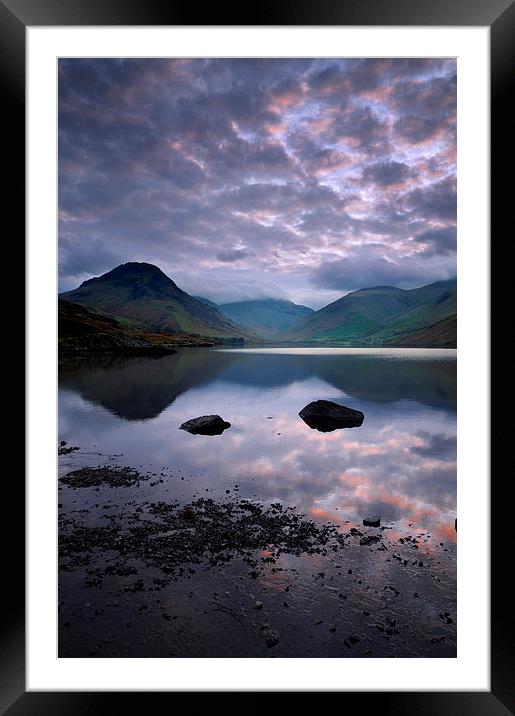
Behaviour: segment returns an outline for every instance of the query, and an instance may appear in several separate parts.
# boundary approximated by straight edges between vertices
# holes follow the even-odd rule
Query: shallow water
[[[85,465],[128,465],[156,473],[160,480],[143,482],[136,488],[59,490],[63,511],[88,510],[88,519],[99,521],[106,500],[119,506],[129,501],[178,499],[186,503],[196,496],[248,498],[294,506],[312,519],[337,523],[345,530],[361,523],[370,514],[380,515],[388,550],[348,549],[344,560],[323,564],[324,578],[317,577],[323,559],[286,557],[251,586],[236,562],[223,571],[192,572],[166,593],[175,610],[174,624],[163,619],[158,595],[135,598],[129,591],[112,611],[106,607],[106,592],[85,589],[75,573],[61,575],[62,624],[59,649],[62,655],[295,656],[455,656],[455,626],[441,633],[442,609],[455,615],[456,422],[456,352],[439,350],[271,348],[261,349],[182,349],[178,354],[162,358],[107,358],[65,362],[59,368],[59,438],[81,449],[59,459],[61,474]],[[364,412],[363,426],[326,433],[310,429],[297,414],[308,402],[319,399],[331,400]],[[194,436],[177,428],[189,418],[216,413],[232,424],[221,436]],[[114,633],[117,620],[131,621],[131,640],[99,643],[99,635],[108,629],[101,615],[87,616],[92,608],[105,614]],[[399,554],[408,547],[396,541],[406,534],[418,535],[423,568],[408,554],[402,573],[397,568]],[[263,651],[262,620],[271,618],[283,635],[277,648]],[[385,637],[378,626],[385,618],[403,620],[411,638]],[[266,593],[266,604],[257,621],[251,604]],[[359,634],[359,647],[345,645],[342,632]],[[427,596],[422,608],[413,598],[414,585]],[[136,603],[151,605],[135,618]],[[283,605],[286,585],[289,604]],[[215,606],[223,599],[225,609]]]

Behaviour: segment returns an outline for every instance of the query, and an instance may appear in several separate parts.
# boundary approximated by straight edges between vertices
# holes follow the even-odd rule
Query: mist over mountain
[[[273,339],[279,337],[283,332],[294,328],[301,319],[314,313],[313,309],[288,301],[269,298],[268,299],[245,301],[223,304],[217,307],[220,312],[237,323],[267,338]]]

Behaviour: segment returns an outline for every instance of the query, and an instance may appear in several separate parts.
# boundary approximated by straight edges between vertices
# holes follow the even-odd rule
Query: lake
[[[117,580],[109,590],[89,588],[78,579],[86,564],[61,573],[60,655],[195,656],[455,656],[456,380],[456,352],[451,350],[306,348],[189,349],[161,358],[103,357],[62,362],[59,373],[59,439],[81,449],[60,457],[60,476],[85,466],[113,465],[130,466],[155,476],[135,487],[72,490],[62,484],[59,493],[60,510],[76,522],[81,509],[91,524],[100,524],[107,508],[174,499],[183,505],[202,496],[290,505],[316,523],[330,522],[345,531],[353,527],[368,535],[362,520],[371,514],[381,516],[380,548],[350,548],[321,569],[317,555],[286,557],[249,586],[240,564],[235,560],[223,570],[194,571],[162,589],[170,600],[170,620],[162,617],[162,602],[154,601],[140,612],[133,593]],[[365,417],[361,427],[324,433],[312,429],[297,415],[305,405],[321,398],[362,411]],[[232,426],[219,436],[192,435],[178,428],[186,419],[217,413]],[[274,649],[264,649],[262,635],[271,622],[282,635]],[[107,609],[107,601],[121,589],[123,596],[116,609]],[[130,622],[121,638],[113,625]],[[89,558],[89,567],[105,554]],[[427,595],[424,601],[412,597],[418,593]],[[342,574],[348,581],[342,594]],[[106,628],[113,632],[105,642]]]

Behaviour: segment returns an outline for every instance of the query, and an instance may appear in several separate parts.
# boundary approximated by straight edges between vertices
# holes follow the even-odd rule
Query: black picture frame
[[[503,178],[512,174],[511,154],[513,122],[508,106],[515,61],[515,3],[511,0],[319,0],[262,0],[239,14],[230,5],[208,4],[200,11],[193,5],[159,0],[0,0],[1,91],[4,102],[4,133],[14,151],[9,167],[8,205],[12,216],[25,216],[25,130],[25,36],[27,26],[126,25],[198,25],[198,16],[202,17],[202,25],[274,25],[489,26],[491,39],[491,209],[496,225],[509,227],[507,213],[512,204],[512,182]],[[491,485],[491,692],[345,692],[345,708],[358,708],[361,713],[384,713],[432,715],[475,714],[502,716],[513,712],[515,702],[513,653],[512,592],[506,588],[510,570],[498,545],[509,543],[510,520],[500,519],[509,499],[507,480]],[[0,712],[15,716],[38,714],[95,714],[122,709],[121,699],[130,699],[130,708],[152,708],[157,697],[167,699],[169,709],[177,695],[167,693],[25,692],[25,648],[24,485],[20,475],[13,470],[10,476],[4,510],[16,508],[16,518],[4,543],[4,607],[1,613],[0,670]],[[492,306],[499,306],[507,296],[499,281],[491,295]],[[495,446],[507,441],[507,427],[497,429],[491,455],[495,454]],[[20,236],[17,247],[25,246]]]

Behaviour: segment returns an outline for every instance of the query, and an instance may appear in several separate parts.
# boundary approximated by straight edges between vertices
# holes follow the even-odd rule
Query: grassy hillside
[[[387,345],[399,347],[423,347],[446,348],[456,348],[457,322],[457,316],[453,315],[427,327],[388,341]]]
[[[435,283],[417,289],[405,290],[392,287],[377,287],[353,292],[332,303],[302,320],[295,329],[284,333],[282,339],[294,342],[337,343],[344,345],[392,345],[396,341],[409,340],[416,332],[424,330],[446,319],[456,316],[456,280]],[[457,337],[448,333],[446,340],[450,343],[449,347],[455,347]],[[425,340],[430,340],[431,333],[427,333]],[[452,331],[452,321],[448,326],[448,331]]]
[[[112,317],[128,328],[143,328],[199,336],[207,338],[219,338],[241,342],[256,339],[249,331],[237,325],[210,306],[195,299],[182,290],[157,267],[146,263],[128,263],[119,266],[103,275],[83,282],[79,288],[61,294],[61,298],[74,302]]]
[[[185,335],[132,328],[122,324],[114,318],[101,314],[75,303],[59,299],[58,306],[58,346],[60,355],[93,353],[98,354],[120,354],[127,355],[172,352],[174,347],[181,345],[213,345],[206,340]]]

